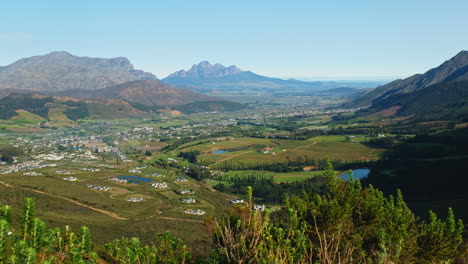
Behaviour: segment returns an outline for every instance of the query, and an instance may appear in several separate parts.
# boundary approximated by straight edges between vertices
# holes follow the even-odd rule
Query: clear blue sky
[[[161,78],[179,69],[186,69],[202,60],[237,66],[266,76],[353,79],[407,76],[424,71],[443,62],[461,50],[468,49],[468,1],[433,0],[398,0],[386,1],[372,0],[366,1],[352,0],[264,1],[258,0],[206,1],[200,0],[172,1],[106,1],[102,0],[86,1],[28,1],[2,1],[0,9],[0,65],[7,65],[20,58],[64,50],[79,56],[102,57],[128,56],[136,68],[152,72]]]

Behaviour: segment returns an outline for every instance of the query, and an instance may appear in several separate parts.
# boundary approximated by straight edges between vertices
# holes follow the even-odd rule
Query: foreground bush
[[[453,263],[456,258],[462,255],[463,227],[461,220],[456,221],[453,212],[449,208],[447,220],[440,220],[432,211],[428,222],[418,220],[406,205],[399,191],[395,197],[384,197],[383,193],[371,186],[363,188],[358,180],[347,182],[338,179],[330,173],[327,186],[327,193],[322,195],[314,194],[305,194],[301,197],[287,198],[286,207],[275,213],[265,213],[253,212],[249,206],[241,207],[228,219],[217,223],[217,230],[214,237],[217,258],[219,263],[307,263],[334,264],[361,263],[378,264],[403,263],[432,264]]]

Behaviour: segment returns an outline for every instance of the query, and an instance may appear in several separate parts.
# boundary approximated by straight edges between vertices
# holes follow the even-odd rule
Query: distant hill
[[[161,80],[162,82],[173,85],[203,92],[208,92],[212,90],[242,90],[246,89],[257,90],[274,90],[283,92],[289,89],[294,90],[313,91],[336,88],[346,86],[357,88],[373,88],[375,84],[371,82],[351,82],[347,83],[337,82],[310,82],[293,79],[286,80],[277,78],[272,78],[256,74],[250,71],[244,71],[235,66],[226,67],[220,64],[211,64],[207,61],[203,61],[198,64],[193,65],[189,71],[181,70],[176,72]]]
[[[388,109],[396,110],[395,114],[401,116],[412,116],[417,120],[424,121],[437,120],[468,120],[468,51],[462,51],[454,57],[436,68],[430,70],[423,74],[418,74],[403,80],[397,80],[357,97],[347,106],[360,107],[371,104],[369,108],[361,111],[360,114],[376,113]]]
[[[48,54],[21,59],[7,66],[0,67],[0,89],[14,89],[40,91],[62,91],[72,89],[94,90],[134,80],[158,80],[153,74],[134,69],[133,66],[127,58],[121,57],[109,59],[84,57],[78,57],[66,52],[53,52]]]
[[[468,80],[468,51],[462,51],[449,60],[437,67],[430,70],[423,74],[416,74],[408,78],[402,80],[400,79],[378,87],[372,91],[356,99],[348,105],[356,107],[364,107],[372,105],[377,105],[385,99],[397,94],[406,94],[420,90],[436,84],[452,81],[457,81]]]
[[[121,99],[132,103],[136,103],[148,106],[161,106],[180,105],[200,101],[221,101],[222,99],[201,94],[190,90],[172,87],[155,80],[139,80],[137,81],[132,81],[92,91],[76,90],[72,90],[54,93],[54,95],[86,99]]]
[[[14,93],[0,99],[0,119],[11,119],[20,116],[26,116],[27,113],[32,113],[28,115],[55,121],[58,114],[67,120],[76,120],[85,118],[108,119],[120,118],[139,117],[145,116],[147,113],[137,109],[125,101],[116,99],[85,100],[63,97],[55,97],[33,94],[18,94]]]
[[[56,92],[40,92],[35,94],[27,90],[0,90],[0,94],[4,98],[0,98],[0,119],[9,119],[18,115],[18,110],[24,110],[46,119],[50,117],[51,109],[61,109],[53,111],[56,115],[57,111],[72,120],[87,118],[108,119],[146,116],[149,112],[157,110],[178,110],[187,114],[202,112],[218,112],[235,111],[245,107],[241,104],[232,102],[184,89],[172,87],[155,80],[137,80],[97,90],[71,90]],[[2,91],[8,92],[8,95],[1,92]]]

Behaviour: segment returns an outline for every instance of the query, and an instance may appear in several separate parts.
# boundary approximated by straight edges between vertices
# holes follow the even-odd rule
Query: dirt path
[[[17,188],[19,188],[35,192],[41,194],[46,195],[64,200],[74,204],[88,209],[93,210],[119,220],[130,220],[130,219],[122,217],[114,213],[87,205],[76,201],[69,198],[58,195],[53,194],[37,190],[31,188],[23,187],[16,187]],[[0,181],[0,185],[1,184],[9,188],[15,188],[15,187],[9,184],[2,181]]]

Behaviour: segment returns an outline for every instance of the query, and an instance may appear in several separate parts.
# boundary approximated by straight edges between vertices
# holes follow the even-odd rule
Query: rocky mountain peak
[[[191,79],[205,79],[218,78],[230,75],[234,75],[242,72],[240,69],[233,65],[228,67],[226,67],[219,63],[213,64],[207,61],[202,61],[201,63],[195,64],[187,71],[181,70],[170,75],[167,77],[175,77]]]

